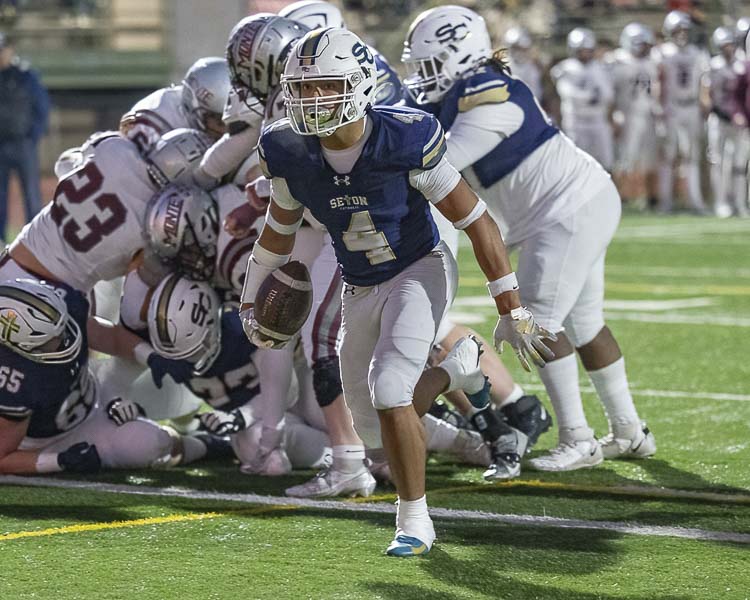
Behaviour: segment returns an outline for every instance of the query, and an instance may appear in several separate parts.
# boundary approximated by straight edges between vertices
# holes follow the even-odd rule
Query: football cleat
[[[438,399],[433,402],[428,411],[428,413],[438,419],[444,420],[445,421],[459,429],[466,429],[470,426],[467,420],[457,411],[449,407],[447,403]]]
[[[250,463],[241,465],[240,470],[242,473],[250,475],[279,476],[289,474],[292,470],[292,465],[287,455],[286,451],[282,448],[275,448],[268,452],[260,454]]]
[[[469,396],[475,395],[482,392],[486,386],[486,379],[480,368],[480,357],[482,353],[482,343],[474,336],[469,336],[461,339],[454,345],[444,360],[440,363],[439,367],[446,371],[450,379],[450,390],[462,389]]]
[[[569,471],[597,466],[602,463],[603,459],[602,449],[596,439],[592,438],[588,440],[562,442],[547,454],[531,459],[527,463],[529,467],[541,471]]]
[[[656,453],[656,447],[655,438],[645,423],[641,423],[636,426],[631,428],[630,432],[620,430],[616,432],[611,432],[599,440],[601,447],[604,459],[621,458],[625,459],[630,458],[643,458],[651,456]]]
[[[202,442],[206,447],[206,453],[203,458],[208,460],[219,459],[234,458],[235,454],[228,437],[224,436],[220,436],[207,432],[191,433],[189,436]]]
[[[483,476],[486,481],[508,480],[519,476],[521,471],[521,459],[526,451],[528,440],[527,436],[522,432],[511,428],[510,431],[500,436],[490,447],[492,461],[488,469],[484,472]]]
[[[423,541],[415,537],[400,534],[395,537],[386,550],[386,554],[390,556],[403,557],[408,557],[424,555],[430,551],[430,547],[426,545]]]
[[[351,497],[358,496],[367,497],[372,494],[376,486],[375,479],[367,468],[363,465],[361,469],[354,473],[346,473],[329,468],[320,472],[312,479],[302,484],[288,488],[285,492],[287,496],[303,498],[311,498],[330,497],[347,495]]]
[[[515,402],[506,405],[500,408],[499,412],[510,426],[524,433],[528,437],[527,452],[536,443],[540,435],[549,430],[552,424],[552,418],[539,399],[536,395],[524,395]]]

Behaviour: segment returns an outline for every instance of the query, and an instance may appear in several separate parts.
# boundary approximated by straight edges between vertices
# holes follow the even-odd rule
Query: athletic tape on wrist
[[[512,272],[502,277],[486,284],[490,295],[493,298],[505,292],[518,290],[519,288],[515,272]]]
[[[38,456],[35,466],[37,473],[46,473],[59,472],[63,470],[58,461],[58,453],[42,452]]]
[[[481,199],[478,200],[471,212],[465,217],[452,223],[454,227],[459,230],[463,230],[465,229],[481,217],[487,209],[487,204]]]

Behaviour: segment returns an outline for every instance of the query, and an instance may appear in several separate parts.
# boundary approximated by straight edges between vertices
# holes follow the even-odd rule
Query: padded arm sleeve
[[[461,178],[457,170],[443,157],[434,168],[427,170],[414,170],[410,172],[410,184],[421,192],[431,203],[436,204],[445,198],[458,184]]]
[[[271,196],[274,202],[280,207],[286,210],[294,211],[302,207],[302,204],[293,197],[284,178],[278,177],[273,177],[271,181]]]

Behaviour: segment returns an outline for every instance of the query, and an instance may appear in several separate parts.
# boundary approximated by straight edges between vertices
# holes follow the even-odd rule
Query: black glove
[[[126,423],[135,420],[140,416],[145,418],[146,414],[142,406],[135,402],[128,400],[123,400],[120,398],[114,398],[107,406],[106,411],[108,416],[116,425],[121,426]]]
[[[166,375],[170,375],[175,382],[179,384],[185,384],[193,375],[194,364],[184,360],[174,360],[163,357],[154,352],[147,357],[147,363],[150,369],[153,380],[157,388],[161,389],[163,380]]]
[[[217,411],[208,412],[200,414],[199,418],[202,428],[216,435],[222,436],[237,433],[247,428],[247,424],[243,415],[239,409],[235,409],[229,412]]]
[[[68,471],[82,473],[93,473],[98,472],[101,468],[101,460],[95,445],[91,445],[87,442],[78,442],[63,452],[59,453],[57,457],[58,464],[64,471]]]

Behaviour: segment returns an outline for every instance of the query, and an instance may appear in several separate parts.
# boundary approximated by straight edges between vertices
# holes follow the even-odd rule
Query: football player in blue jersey
[[[468,233],[500,314],[495,338],[498,345],[507,340],[525,364],[528,356],[540,365],[552,356],[541,339],[549,334],[534,323],[533,315],[520,304],[516,282],[498,228],[480,201],[444,157],[446,143],[438,120],[422,111],[372,106],[377,80],[373,55],[356,35],[341,28],[311,31],[299,41],[287,62],[282,80],[289,117],[270,126],[263,132],[258,150],[263,171],[271,180],[272,198],[264,227],[250,259],[242,296],[241,314],[247,335],[259,345],[274,345],[260,333],[252,311],[256,293],[266,276],[288,261],[305,208],[328,229],[343,276],[341,366],[344,395],[351,409],[357,431],[368,446],[385,448],[399,497],[396,536],[386,552],[395,556],[410,556],[429,552],[435,537],[425,498],[425,442],[420,416],[439,393],[461,388],[479,403],[486,403],[487,389],[479,364],[480,344],[466,337],[439,366],[423,371],[438,327],[454,296],[457,284],[456,264],[446,245],[441,243],[428,206],[431,200],[453,224]]]
[[[621,350],[603,318],[604,256],[620,220],[620,198],[606,171],[551,124],[526,84],[511,76],[502,55],[494,54],[483,18],[469,9],[445,5],[420,14],[409,29],[402,58],[410,74],[405,83],[415,104],[435,115],[448,133],[447,157],[488,203],[490,214],[507,227],[505,240],[509,247],[520,250],[518,273],[522,301],[545,328],[557,334],[557,341],[549,344],[556,358],[539,371],[557,415],[560,445],[549,454],[529,461],[537,469],[559,471],[595,466],[605,457],[644,457],[655,453],[655,440],[638,416],[630,393]],[[575,351],[577,351],[609,416],[611,432],[598,442],[587,423],[580,395]]]
[[[188,361],[194,365],[191,375],[185,384],[194,394],[216,410],[200,414],[199,419],[206,429],[219,436],[229,435],[235,453],[241,462],[241,471],[250,474],[281,475],[289,472],[293,468],[318,468],[330,452],[328,436],[324,432],[309,426],[297,418],[286,424],[284,417],[291,401],[284,398],[278,411],[269,403],[279,403],[273,394],[262,394],[262,371],[271,376],[274,365],[263,360],[273,356],[273,352],[261,352],[247,339],[235,307],[224,306],[211,285],[173,274],[163,279],[151,295],[148,311],[148,334],[156,352],[165,358]]]
[[[89,304],[82,293],[63,284],[52,285],[29,279],[17,279],[0,282],[0,473],[47,473],[61,471],[92,472],[103,468],[140,468],[189,462],[206,455],[206,445],[198,439],[182,437],[141,417],[138,405],[129,400],[103,398],[94,375],[89,369],[89,344],[101,351],[137,356],[146,348],[152,368],[161,363],[173,362],[156,355],[148,345],[123,330],[88,318]]]

